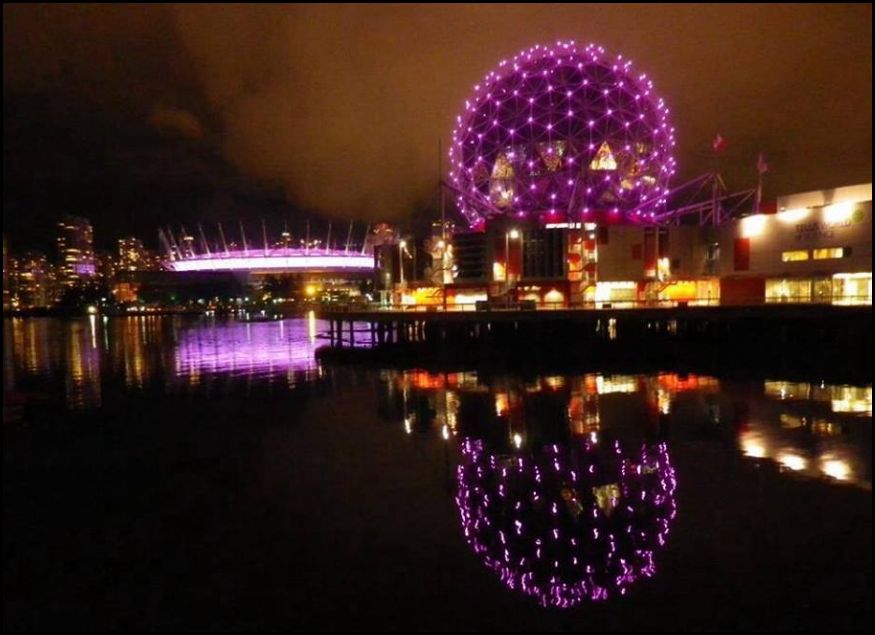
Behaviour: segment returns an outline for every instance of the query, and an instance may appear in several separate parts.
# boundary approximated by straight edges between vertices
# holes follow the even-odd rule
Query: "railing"
[[[545,311],[568,310],[620,310],[643,309],[673,309],[689,307],[750,306],[776,305],[861,306],[872,306],[871,296],[866,295],[859,296],[843,296],[839,298],[812,298],[808,296],[784,296],[763,298],[762,296],[738,297],[722,301],[718,298],[708,297],[694,298],[683,300],[608,300],[588,301],[572,304],[561,302],[546,302],[526,304],[525,302],[481,301],[474,304],[449,304],[445,307],[441,304],[386,304],[382,303],[338,304],[325,305],[325,309],[334,312],[388,312],[425,313],[444,312],[451,313],[485,311],[495,312],[529,310]]]

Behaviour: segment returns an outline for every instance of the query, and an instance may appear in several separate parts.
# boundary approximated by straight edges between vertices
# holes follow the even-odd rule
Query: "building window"
[[[872,305],[872,274],[868,272],[860,273],[848,273],[834,274],[833,279],[832,292],[834,304],[854,305],[858,304],[867,305]]]
[[[599,148],[595,156],[592,160],[589,168],[594,171],[613,171],[617,169],[617,162],[614,156],[611,148],[607,141],[604,141]]]
[[[597,282],[595,289],[595,297],[593,298],[597,305],[606,308],[613,305],[613,308],[634,306],[637,301],[637,284],[633,281],[608,281],[606,282]]]
[[[838,247],[836,248],[821,248],[813,250],[813,257],[815,260],[836,259],[844,257],[845,253],[844,248]]]
[[[807,303],[811,302],[811,279],[771,279],[766,281],[765,292],[765,298],[767,303]]]
[[[824,278],[822,279],[814,279],[812,282],[812,302],[823,303],[829,303],[832,299],[832,280],[829,278]]]
[[[560,230],[547,229],[549,230],[535,230],[525,233],[522,239],[522,278],[560,278],[565,277],[566,251],[564,238],[565,234]]]
[[[786,262],[807,261],[809,258],[809,252],[806,250],[795,250],[793,251],[786,251],[782,252],[782,262]],[[815,250],[815,255],[818,251],[820,250]],[[817,258],[816,254],[814,258]]]

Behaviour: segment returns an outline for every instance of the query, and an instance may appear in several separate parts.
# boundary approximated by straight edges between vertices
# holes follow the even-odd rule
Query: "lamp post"
[[[518,229],[514,228],[506,232],[505,237],[505,264],[506,302],[509,303],[509,293],[511,288],[510,277],[510,260],[509,243],[510,239],[516,240],[520,238],[520,233]]]
[[[402,288],[404,284],[403,259],[403,251],[406,247],[406,240],[400,240],[398,246],[399,244],[399,281]]]
[[[399,259],[398,263],[399,267],[399,306],[403,306],[403,293],[405,282],[404,283],[403,258],[403,253],[406,247],[406,241],[402,239],[398,242],[399,252]]]
[[[441,238],[438,242],[438,247],[440,251],[440,267],[439,271],[441,287],[442,301],[442,308],[445,312],[447,308],[446,287],[446,256],[447,244],[445,238]]]

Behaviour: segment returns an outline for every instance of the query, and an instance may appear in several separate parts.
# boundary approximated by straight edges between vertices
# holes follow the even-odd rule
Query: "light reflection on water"
[[[376,384],[377,416],[398,427],[399,436],[430,435],[455,455],[456,470],[451,478],[461,531],[473,551],[512,591],[527,594],[545,606],[566,607],[625,594],[635,584],[658,573],[660,554],[677,514],[676,489],[684,487],[682,475],[676,476],[672,455],[674,444],[716,442],[755,466],[769,467],[789,478],[817,478],[871,490],[871,431],[872,387],[779,380],[738,381],[691,373],[614,374],[593,372],[534,376],[491,375],[472,372],[382,371],[366,371]],[[9,403],[59,400],[69,409],[94,409],[130,393],[186,393],[208,399],[212,382],[277,383],[284,389],[327,376],[313,357],[327,326],[313,317],[250,323],[213,318],[149,317],[4,320],[4,420]]]
[[[315,368],[314,353],[319,343],[309,321],[305,324],[295,320],[252,323],[225,322],[213,323],[206,329],[190,329],[180,332],[174,351],[174,371],[177,376],[194,378],[203,373],[260,374],[270,375],[292,371],[307,371]]]
[[[382,371],[379,413],[406,435],[431,435],[459,448],[455,500],[464,537],[475,554],[510,590],[534,597],[542,606],[565,608],[626,594],[635,583],[658,574],[660,550],[666,545],[677,510],[675,491],[684,484],[671,462],[671,444],[708,440],[746,456],[752,467],[772,467],[776,472],[830,480],[871,490],[871,415],[861,414],[867,398],[871,414],[871,387],[824,386],[791,404],[770,388],[774,382],[731,382],[704,375],[668,373],[625,375],[596,373],[532,377],[482,375],[475,372]],[[835,394],[855,396],[857,407],[835,409]]]
[[[615,595],[625,595],[631,584],[656,574],[656,552],[665,545],[676,512],[675,493],[677,482],[665,442],[642,446],[634,451],[622,448],[619,441],[603,445],[586,437],[574,436],[564,441],[513,454],[493,453],[481,439],[465,438],[459,445],[462,457],[457,472],[456,501],[463,533],[472,549],[509,589],[535,597],[542,606],[569,608],[583,602],[606,600]]]
[[[386,385],[385,408],[392,410],[407,434],[418,428],[459,435],[460,417],[477,420],[493,434],[501,429],[503,448],[509,451],[527,444],[533,435],[542,436],[544,431],[532,422],[549,416],[564,423],[571,434],[597,441],[607,428],[614,434],[631,426],[647,434],[716,438],[736,446],[741,455],[774,464],[778,469],[811,477],[825,477],[871,489],[871,386],[818,385],[817,391],[802,394],[797,390],[793,399],[774,390],[775,381],[753,382],[726,381],[707,375],[667,373],[647,375],[623,375],[596,373],[528,378],[480,377],[475,372],[435,374],[422,371],[384,372]]]
[[[833,385],[822,382],[796,382],[770,378],[760,382],[728,382],[706,375],[666,373],[649,375],[617,374],[548,375],[527,380],[483,379],[473,372],[441,374],[413,371],[393,374],[392,385],[405,404],[398,420],[408,430],[424,423],[416,418],[429,417],[438,433],[457,435],[460,405],[478,395],[490,403],[483,414],[507,426],[507,442],[519,446],[527,442],[526,411],[537,396],[550,408],[560,410],[574,434],[598,436],[604,417],[637,408],[651,427],[695,420],[723,433],[729,428],[742,455],[771,461],[788,471],[813,476],[823,476],[867,486],[871,484],[871,452],[861,450],[871,436],[872,386]],[[202,384],[216,379],[279,380],[291,385],[321,376],[313,352],[325,341],[317,336],[328,328],[311,314],[304,318],[265,322],[240,322],[221,318],[139,317],[110,318],[94,316],[72,320],[37,318],[4,320],[4,390],[9,393],[34,391],[49,400],[62,393],[66,407],[76,409],[100,407],[109,387],[122,383],[127,390],[156,389],[168,392],[206,390]],[[433,404],[433,413],[418,413],[413,406],[424,399]],[[368,345],[367,334],[360,335],[359,344]]]
[[[154,388],[156,383],[163,383],[167,391],[197,387],[205,377],[285,378],[293,385],[298,379],[319,375],[314,350],[324,342],[317,336],[327,328],[311,314],[307,318],[265,322],[242,322],[213,318],[192,318],[147,316],[112,318],[92,316],[82,319],[63,320],[38,318],[4,320],[4,387],[8,392],[35,384],[34,379],[62,379],[65,404],[72,410],[102,406],[104,384],[122,382],[127,389]],[[361,337],[358,345],[368,345],[366,338]]]

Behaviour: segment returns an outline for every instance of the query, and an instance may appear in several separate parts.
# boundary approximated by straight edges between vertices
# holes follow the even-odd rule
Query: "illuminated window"
[[[788,251],[782,252],[782,262],[807,261],[809,258],[809,254],[807,250],[796,250],[794,251]],[[815,255],[817,252],[819,250],[815,250]],[[817,258],[816,254],[815,258]]]
[[[829,278],[824,278],[822,279],[814,279],[812,282],[812,302],[830,302],[832,299],[832,280]]]
[[[493,262],[493,281],[507,281],[506,274],[506,269],[504,263],[496,261],[497,262]]]
[[[492,179],[512,179],[514,176],[514,169],[512,164],[507,155],[503,154],[499,154],[493,166],[492,175]]]
[[[867,272],[865,273],[850,273],[834,274],[833,279],[832,297],[834,304],[853,304],[872,305],[872,274]]]
[[[844,248],[839,247],[837,248],[822,248],[813,250],[813,258],[816,260],[835,259],[844,257]]]
[[[765,292],[765,298],[767,303],[807,303],[811,302],[811,283],[813,282],[809,279],[772,279],[766,281]]]
[[[631,305],[637,301],[637,283],[630,281],[608,281],[596,283],[595,301],[601,303],[612,303],[615,308]]]
[[[590,169],[595,170],[607,170],[612,171],[617,169],[617,162],[607,141],[606,141],[601,144],[598,150],[590,165]]]
[[[544,295],[544,302],[551,304],[556,304],[564,302],[564,295],[560,290],[552,289]]]

